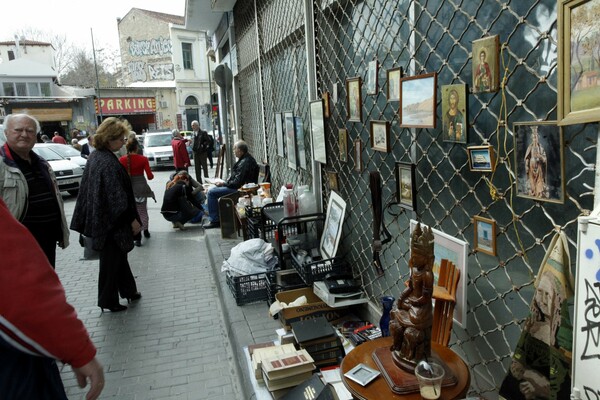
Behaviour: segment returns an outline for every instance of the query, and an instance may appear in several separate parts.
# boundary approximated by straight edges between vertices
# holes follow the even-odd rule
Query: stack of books
[[[284,355],[297,352],[294,344],[275,345],[273,342],[271,345],[263,346],[262,344],[249,346],[249,350],[251,357],[253,371],[257,382],[263,382],[262,366],[263,360],[275,357],[280,355]]]
[[[292,332],[299,347],[307,351],[314,360],[316,366],[320,368],[326,366],[338,364],[344,356],[344,352],[340,338],[336,330],[326,318],[321,316],[313,319],[303,320],[291,323]]]
[[[311,356],[306,350],[297,350],[293,352],[263,359],[261,365],[264,382],[270,392],[279,392],[285,389],[296,386],[310,378],[312,376],[315,365]]]

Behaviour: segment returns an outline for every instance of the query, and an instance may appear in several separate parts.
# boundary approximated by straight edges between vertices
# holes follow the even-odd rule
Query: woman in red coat
[[[132,185],[136,203],[136,208],[141,221],[142,228],[145,238],[151,237],[148,227],[149,220],[147,208],[147,198],[150,197],[156,202],[155,196],[148,184],[144,175],[145,172],[149,180],[153,180],[154,176],[149,165],[149,161],[145,156],[138,154],[139,150],[139,143],[135,137],[128,139],[126,144],[127,154],[118,159],[128,172],[131,178]],[[141,238],[142,232],[134,236],[134,244],[141,247]]]

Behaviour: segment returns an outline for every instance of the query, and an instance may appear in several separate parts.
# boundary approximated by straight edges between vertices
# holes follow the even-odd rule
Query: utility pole
[[[100,88],[98,69],[96,59],[95,47],[94,43],[93,30],[94,29],[90,28],[91,34],[92,43],[93,55],[95,71],[96,79],[96,88],[97,96],[98,108],[100,116],[100,122],[102,122],[103,118],[101,101]]]

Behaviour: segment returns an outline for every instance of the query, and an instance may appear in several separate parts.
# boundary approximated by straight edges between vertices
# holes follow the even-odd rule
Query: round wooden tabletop
[[[382,374],[364,387],[357,383],[343,376],[358,364],[362,363],[376,370],[380,370],[373,357],[375,350],[379,348],[389,348],[392,343],[392,337],[385,337],[365,342],[352,350],[349,354],[345,356],[341,364],[342,379],[345,385],[352,394],[357,398],[363,400],[385,400],[389,399],[398,400],[423,400],[418,391],[411,393],[401,394],[397,394],[393,392]],[[440,345],[436,343],[432,343],[432,351],[436,353],[446,364],[450,370],[454,373],[458,381],[455,385],[443,388],[440,399],[444,400],[464,399],[470,384],[470,374],[466,364],[456,353],[447,347]]]

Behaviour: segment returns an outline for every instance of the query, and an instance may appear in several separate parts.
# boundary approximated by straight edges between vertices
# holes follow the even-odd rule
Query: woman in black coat
[[[128,121],[110,117],[103,121],[94,137],[95,151],[90,154],[84,172],[70,228],[92,239],[94,249],[99,251],[99,272],[98,305],[102,310],[107,309],[113,312],[125,311],[127,307],[119,303],[119,295],[130,302],[141,298],[126,255],[134,248],[133,236],[140,232],[141,227],[137,213],[131,181],[127,172],[113,152],[121,148],[131,129]]]
[[[186,171],[179,171],[167,184],[163,199],[163,203],[161,208],[161,212],[164,218],[172,223],[174,228],[184,229],[185,222],[197,223],[201,222],[204,212],[195,192],[192,183],[193,180]]]

